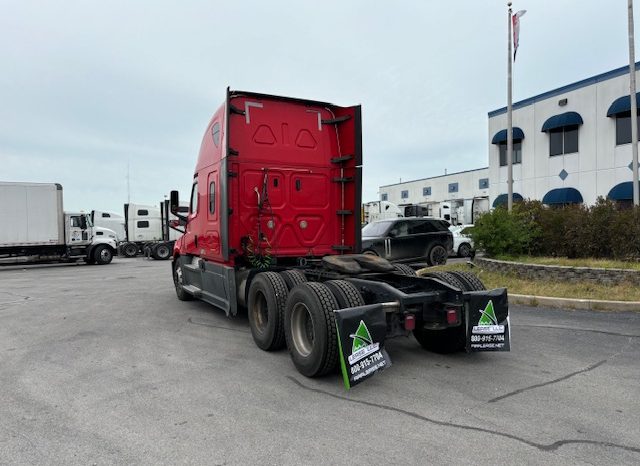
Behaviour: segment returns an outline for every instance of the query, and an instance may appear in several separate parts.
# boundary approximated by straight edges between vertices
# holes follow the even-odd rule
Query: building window
[[[517,164],[522,162],[522,140],[515,141],[514,139],[513,144],[513,159],[512,163]],[[507,143],[505,142],[499,144],[500,166],[507,166]]]
[[[140,228],[148,228],[149,226],[149,221],[137,221],[137,227]]]
[[[423,196],[430,196],[432,192],[431,191],[431,187],[423,187]]]
[[[407,199],[409,196],[408,190],[404,190],[402,191],[401,192],[401,198],[403,199]]]
[[[381,201],[388,201],[388,194],[386,193],[382,193],[381,196]]]
[[[631,112],[624,112],[616,115],[616,145],[619,145],[631,143]],[[638,127],[640,131],[640,124],[638,124]],[[640,123],[640,120],[637,121]]]
[[[479,189],[488,189],[489,187],[489,180],[488,178],[484,178],[479,180]]]
[[[458,187],[458,183],[450,183],[448,186],[448,192],[451,193],[457,193],[459,188]]]
[[[570,126],[549,130],[550,151],[549,152],[550,156],[566,154],[578,152],[578,125]]]
[[[149,215],[148,210],[144,209],[140,209],[137,211],[137,215],[141,216],[145,216]]]

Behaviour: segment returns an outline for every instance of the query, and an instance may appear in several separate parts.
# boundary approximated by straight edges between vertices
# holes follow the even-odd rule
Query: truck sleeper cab
[[[471,274],[444,274],[420,278],[407,266],[393,265],[383,258],[362,254],[360,221],[362,148],[360,106],[342,107],[322,102],[228,90],[225,103],[213,116],[204,134],[192,183],[189,214],[185,216],[178,213],[179,199],[177,191],[171,193],[171,212],[186,223],[184,234],[175,242],[172,257],[172,271],[177,297],[182,300],[197,298],[223,309],[230,316],[246,308],[254,341],[263,350],[274,350],[287,346],[298,371],[307,376],[318,376],[333,371],[338,360],[334,309],[381,305],[387,316],[388,336],[406,335],[412,331],[424,347],[448,351],[470,349],[467,327],[469,303],[475,299],[496,300],[498,319],[507,319],[506,290],[482,293],[483,285]]]

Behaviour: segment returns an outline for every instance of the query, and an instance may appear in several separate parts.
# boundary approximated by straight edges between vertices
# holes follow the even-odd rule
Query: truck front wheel
[[[184,278],[183,271],[178,259],[176,259],[174,264],[173,273],[173,277],[176,294],[179,300],[184,301],[191,301],[193,298],[193,296],[184,290]]]
[[[297,286],[291,291],[287,300],[285,314],[285,333],[287,345],[293,362],[299,372],[308,377],[317,377],[334,371],[338,360],[338,339],[335,321],[334,310],[339,308],[336,299],[329,288],[324,283],[308,282]]]
[[[285,342],[283,325],[285,305],[288,293],[287,286],[283,278],[277,272],[263,272],[256,275],[250,285],[247,303],[248,317],[253,338],[257,346],[266,351],[276,350],[284,347]]]
[[[96,263],[100,265],[104,265],[108,264],[112,261],[113,257],[113,252],[108,246],[104,245],[99,245],[94,249],[93,253],[93,257]]]

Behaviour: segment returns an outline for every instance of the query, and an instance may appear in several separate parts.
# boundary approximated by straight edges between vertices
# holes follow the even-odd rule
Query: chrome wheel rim
[[[297,352],[304,357],[306,357],[312,352],[315,335],[311,314],[307,306],[303,303],[298,303],[292,308],[291,319],[291,330],[293,343]]]

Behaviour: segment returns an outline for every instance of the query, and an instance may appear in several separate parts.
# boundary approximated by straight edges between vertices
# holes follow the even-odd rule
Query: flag
[[[525,14],[527,10],[521,10],[512,15],[513,34],[514,56],[513,58],[515,62],[517,50],[519,43],[519,28],[520,22],[519,18]]]

